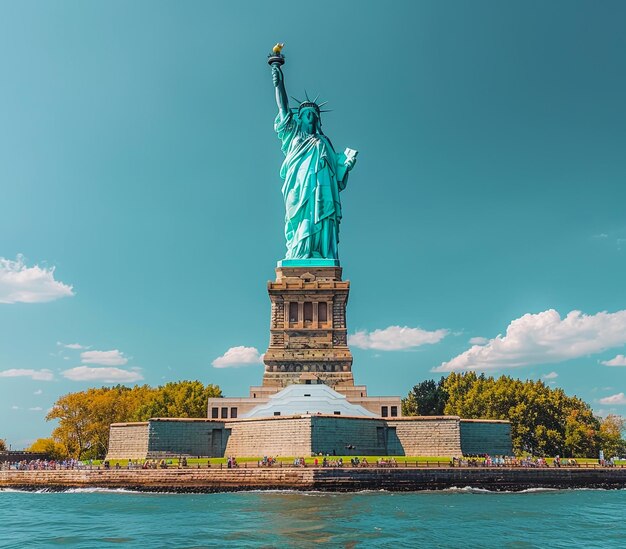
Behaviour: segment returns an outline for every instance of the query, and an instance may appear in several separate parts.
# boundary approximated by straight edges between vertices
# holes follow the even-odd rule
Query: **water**
[[[0,548],[58,547],[86,548],[117,547],[171,548],[230,547],[423,547],[468,548],[595,547],[626,548],[626,491],[577,490],[565,491],[530,491],[522,493],[493,493],[465,489],[436,492],[401,493],[367,492],[344,494],[277,492],[261,492],[206,494],[154,494],[99,490],[78,490],[62,493],[36,493],[0,491]]]

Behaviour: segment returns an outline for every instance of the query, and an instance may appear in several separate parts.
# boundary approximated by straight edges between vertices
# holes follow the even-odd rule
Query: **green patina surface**
[[[325,260],[338,260],[339,228],[342,216],[339,193],[346,188],[349,173],[356,161],[357,151],[350,149],[337,153],[331,142],[322,131],[321,116],[321,104],[317,104],[317,99],[300,101],[295,109],[290,109],[281,66],[285,60],[280,55],[280,61],[271,63],[272,77],[275,89],[278,112],[274,124],[285,158],[280,170],[280,175],[283,180],[282,192],[285,205],[285,215],[286,260],[320,259]]]

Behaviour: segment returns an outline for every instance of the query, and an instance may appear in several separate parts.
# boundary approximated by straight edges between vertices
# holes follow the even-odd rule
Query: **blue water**
[[[487,493],[467,489],[436,492],[401,493],[367,492],[349,494],[262,492],[187,495],[97,491],[79,491],[60,493],[35,493],[0,491],[0,548],[49,547],[98,548],[102,547],[189,548],[213,547],[423,547],[470,548],[591,547],[626,548],[626,491],[577,490],[567,491],[539,491],[520,493]]]

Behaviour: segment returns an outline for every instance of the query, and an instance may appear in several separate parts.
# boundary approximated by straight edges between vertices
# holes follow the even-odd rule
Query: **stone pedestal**
[[[276,269],[276,280],[267,284],[271,303],[270,346],[264,356],[265,370],[262,386],[281,388],[294,383],[323,383],[338,390],[355,386],[351,369],[353,358],[347,344],[346,309],[350,283],[341,279],[342,269],[338,266],[281,266]]]

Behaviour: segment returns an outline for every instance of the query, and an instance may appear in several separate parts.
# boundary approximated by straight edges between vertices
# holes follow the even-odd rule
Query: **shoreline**
[[[271,490],[335,492],[356,492],[368,490],[384,490],[395,492],[438,490],[471,486],[476,489],[513,492],[539,488],[564,489],[615,489],[626,488],[626,468],[556,468],[534,469],[498,467],[436,468],[345,468],[279,467],[274,468],[202,469],[166,469],[158,470],[126,469],[86,469],[66,470],[0,471],[0,487],[28,491],[46,490],[51,491],[63,491],[80,488],[122,489],[143,492],[198,493]]]

